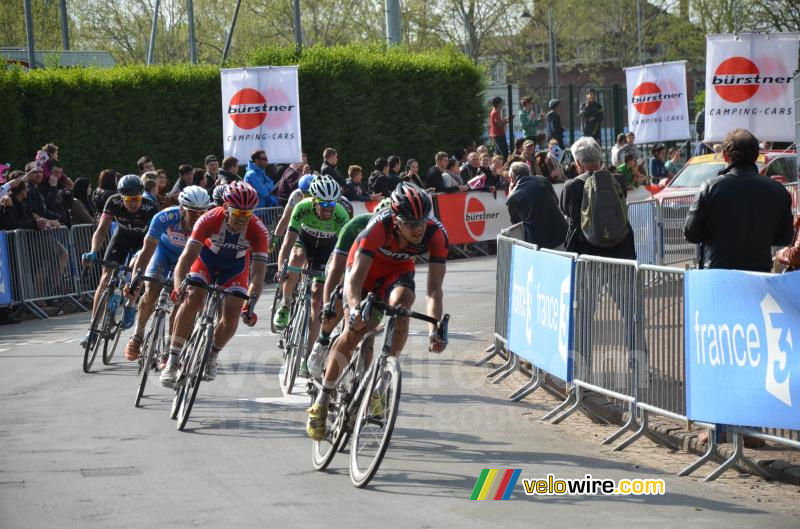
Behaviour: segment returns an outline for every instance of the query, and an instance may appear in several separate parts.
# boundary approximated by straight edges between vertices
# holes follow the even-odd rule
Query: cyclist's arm
[[[192,265],[200,255],[203,246],[200,242],[189,241],[186,245],[175,267],[174,276],[174,281],[173,285],[175,290],[179,290],[184,279],[188,273]]]
[[[283,237],[287,230],[289,223],[294,207],[287,204],[279,221],[275,228],[274,235],[279,237]]]
[[[92,237],[91,244],[91,248],[90,252],[96,253],[105,241],[112,222],[112,216],[103,214],[101,217],[100,222]]]
[[[447,265],[443,263],[431,263],[428,270],[427,291],[427,309],[428,315],[440,320],[443,314],[443,292],[442,287]],[[436,326],[430,323],[430,332],[436,332]]]
[[[252,265],[251,281],[248,290],[248,296],[250,297],[251,303],[260,297],[263,287],[267,264],[265,261],[259,260],[253,260]]]
[[[326,279],[324,287],[323,296],[324,303],[327,303],[332,293],[339,283],[346,266],[347,255],[340,254],[334,252],[331,257],[327,265],[326,274]]]
[[[356,254],[353,266],[348,277],[345,296],[349,307],[357,307],[362,301],[361,296],[363,285],[372,263],[372,258],[364,253],[360,251]]]
[[[150,261],[157,247],[159,240],[148,235],[145,238],[143,247],[136,260],[136,263],[132,273],[132,277],[135,277],[139,271],[143,273]]]

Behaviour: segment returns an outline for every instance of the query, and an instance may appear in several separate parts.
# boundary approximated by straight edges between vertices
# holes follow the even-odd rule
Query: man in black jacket
[[[343,190],[345,185],[345,180],[339,172],[337,167],[338,159],[338,152],[333,148],[329,147],[324,150],[323,154],[324,162],[321,167],[321,174],[331,176],[340,186]]]
[[[747,129],[739,128],[729,132],[723,141],[723,156],[728,166],[717,176],[706,181],[694,199],[684,225],[684,234],[687,241],[703,245],[706,267],[715,268],[770,272],[772,263],[771,246],[785,246],[793,240],[793,229],[790,194],[780,183],[760,175],[755,164],[759,153],[759,141]]]
[[[594,137],[599,143],[601,134],[601,124],[603,120],[603,111],[602,107],[596,99],[596,91],[593,89],[589,89],[586,95],[586,101],[579,106],[579,114],[581,118],[583,135]]]
[[[7,198],[0,203],[0,230],[9,230],[22,229],[33,230],[37,229],[37,224],[26,202],[28,191],[27,185],[24,182],[12,188]]]
[[[523,162],[513,162],[509,169],[511,178],[515,185],[514,189],[508,197],[506,203],[513,223],[524,222],[524,240],[543,248],[563,250],[567,227],[567,222],[559,208],[557,196],[551,183],[544,177],[540,175],[531,175],[528,166]]]
[[[463,191],[467,191],[469,187],[465,185],[452,187],[445,186],[443,178],[443,172],[447,167],[449,157],[447,153],[440,151],[435,156],[435,165],[428,169],[424,179],[426,187],[429,192],[448,193]]]

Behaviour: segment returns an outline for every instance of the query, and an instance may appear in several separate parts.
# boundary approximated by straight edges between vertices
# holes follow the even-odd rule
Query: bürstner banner
[[[223,141],[225,156],[234,156],[241,161],[249,160],[252,153],[257,150],[265,150],[271,163],[294,163],[302,160],[301,146],[300,115],[297,66],[264,67],[221,70]]]
[[[685,272],[685,355],[688,419],[721,424],[792,429],[800,429],[800,281],[794,276],[797,272],[778,275],[758,274],[729,270],[700,270]]]
[[[629,130],[635,132],[637,143],[648,143],[688,139],[690,135],[690,124],[688,112],[686,83],[685,60],[674,62],[654,64],[626,68]]]
[[[708,35],[707,43],[705,113],[705,141],[721,141],[732,128],[746,128],[762,141],[794,141],[793,88],[793,74],[798,62],[798,48],[800,33],[776,33],[769,34]]]

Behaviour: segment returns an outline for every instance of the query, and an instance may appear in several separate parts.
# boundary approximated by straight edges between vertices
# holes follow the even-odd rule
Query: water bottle
[[[120,293],[115,291],[111,296],[109,300],[109,309],[112,314],[116,314],[117,310],[122,299]]]

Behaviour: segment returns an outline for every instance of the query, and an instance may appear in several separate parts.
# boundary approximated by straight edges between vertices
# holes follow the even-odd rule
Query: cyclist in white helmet
[[[316,276],[312,286],[312,306],[311,315],[318,315],[322,307],[325,266],[335,246],[339,231],[350,220],[346,210],[338,201],[341,195],[340,185],[328,175],[315,177],[309,188],[310,197],[297,204],[292,213],[288,230],[280,250],[278,263],[288,260],[287,274],[283,282],[283,294],[282,305],[276,312],[273,323],[278,328],[286,328],[289,318],[289,303],[297,283],[299,270],[308,261],[309,267]],[[317,317],[310,317],[308,344],[314,344],[320,323]],[[299,375],[308,378],[307,359],[308,350],[303,352],[303,358]]]
[[[203,187],[193,185],[185,188],[180,192],[178,199],[179,205],[164,209],[152,219],[141,251],[133,267],[132,277],[137,278],[143,272],[146,277],[163,280],[176,264],[197,221],[207,210],[212,203],[207,192]],[[154,309],[161,287],[157,283],[146,282],[145,291],[139,302],[135,330],[126,347],[125,354],[127,360],[131,361],[138,360],[145,327]],[[135,280],[136,284],[126,286],[125,292],[128,297],[134,298],[141,285]]]

